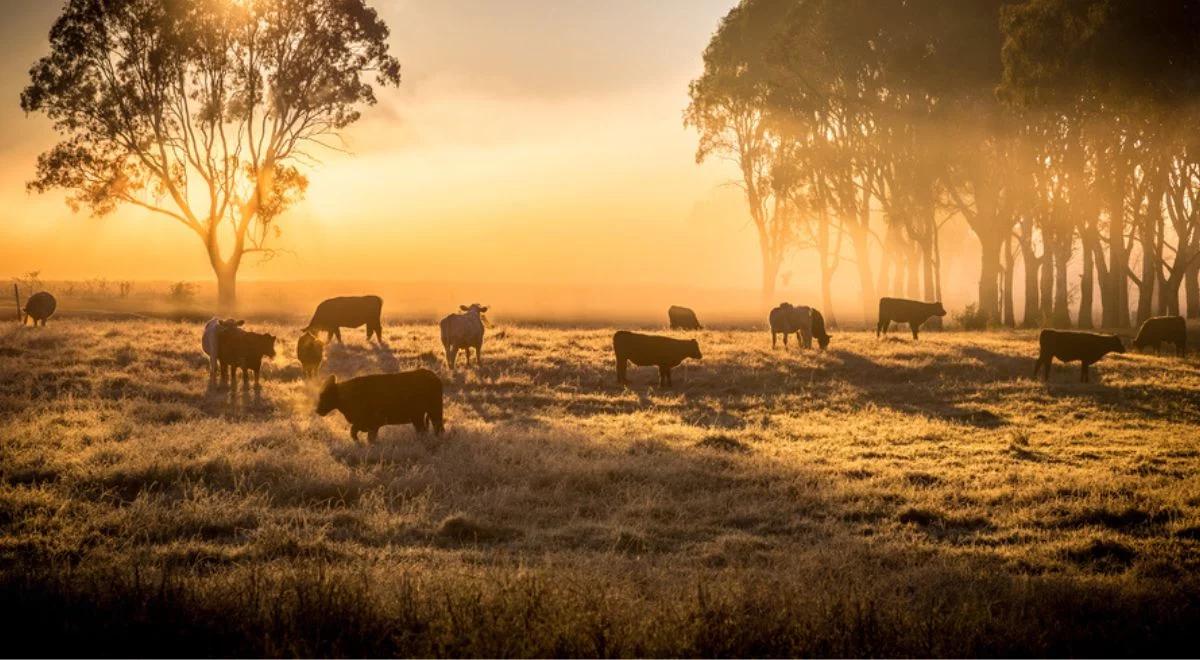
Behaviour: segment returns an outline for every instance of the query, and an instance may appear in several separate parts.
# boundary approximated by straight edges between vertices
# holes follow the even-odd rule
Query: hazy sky
[[[244,265],[242,279],[347,279],[595,282],[644,282],[754,288],[759,283],[756,244],[737,190],[720,185],[732,176],[726,166],[694,164],[695,135],[681,126],[687,83],[701,71],[701,52],[732,0],[378,0],[374,3],[392,29],[391,46],[403,65],[402,87],[388,91],[345,136],[352,156],[329,152],[311,178],[308,200],[288,213],[284,225],[286,254],[268,263]],[[24,189],[39,153],[55,141],[45,119],[22,115],[17,99],[31,64],[46,51],[46,34],[61,5],[53,0],[4,0],[0,36],[0,254],[5,276],[39,268],[44,279],[118,278],[207,280],[212,277],[198,240],[181,227],[132,209],[101,219],[70,212],[59,195],[29,195]]]

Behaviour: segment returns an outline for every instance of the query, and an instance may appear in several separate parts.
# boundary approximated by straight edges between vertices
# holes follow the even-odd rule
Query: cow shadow
[[[951,423],[979,428],[998,428],[1009,424],[1008,419],[982,407],[961,404],[947,399],[945,391],[937,386],[943,375],[941,368],[935,365],[916,368],[899,368],[883,365],[859,354],[845,350],[830,351],[837,366],[837,375],[850,382],[863,384],[862,397],[871,403],[903,414],[923,416],[943,420]]]

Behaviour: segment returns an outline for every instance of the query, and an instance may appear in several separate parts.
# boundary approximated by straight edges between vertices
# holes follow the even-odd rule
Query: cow
[[[219,319],[214,317],[206,323],[202,336],[202,349],[209,359],[210,386],[215,384],[218,372],[219,359],[218,354],[218,341],[222,328],[235,328],[243,325],[245,320],[227,319]],[[222,382],[224,382],[224,372],[222,371]]]
[[[336,336],[338,342],[342,344],[341,328],[352,328],[366,325],[367,341],[371,340],[372,334],[381,344],[383,343],[381,318],[382,300],[379,296],[369,295],[365,296],[339,297],[328,299],[319,304],[312,318],[303,331],[326,331],[326,343]]]
[[[437,375],[425,368],[406,372],[361,376],[339,383],[332,374],[324,383],[319,394],[316,413],[324,417],[334,410],[339,410],[350,424],[351,438],[356,442],[360,431],[366,431],[368,441],[375,441],[381,426],[412,423],[418,433],[424,433],[431,424],[436,435],[441,435],[444,431],[443,408],[443,385]]]
[[[772,335],[772,348],[776,348],[778,335],[782,333],[785,349],[788,345],[789,334],[796,334],[798,343],[805,348],[811,348],[813,338],[817,337],[820,348],[824,350],[829,344],[831,336],[826,333],[824,319],[818,310],[805,306],[794,306],[790,303],[784,302],[769,312],[769,323]]]
[[[876,332],[878,338],[881,334],[886,335],[891,323],[909,323],[914,341],[918,339],[919,327],[932,316],[944,317],[947,313],[941,302],[926,302],[904,299],[884,297],[879,300],[879,317]]]
[[[41,291],[31,295],[22,309],[21,321],[23,326],[27,320],[31,320],[34,326],[40,325],[44,327],[48,318],[52,316],[57,306],[57,301],[53,295],[45,291]]]
[[[244,387],[249,387],[249,373],[254,372],[254,384],[256,388],[260,387],[260,378],[261,362],[264,357],[274,358],[276,338],[271,334],[249,332],[239,327],[219,326],[217,336],[217,351],[223,383],[228,375],[231,386],[236,387],[237,369],[242,369],[243,383]]]
[[[671,369],[687,358],[701,359],[701,353],[696,339],[682,340],[666,337],[635,333],[623,330],[615,333],[613,337],[613,347],[617,364],[617,378],[619,384],[627,384],[626,371],[628,361],[638,366],[658,366],[660,375],[659,387],[668,387],[672,386]]]
[[[303,374],[306,379],[318,376],[320,367],[323,361],[324,344],[313,331],[303,331],[297,343],[297,357],[302,366]]]
[[[1045,369],[1045,380],[1049,379],[1051,363],[1055,357],[1064,362],[1080,361],[1082,365],[1081,382],[1088,382],[1088,367],[1110,352],[1124,353],[1124,348],[1120,338],[1116,335],[1084,332],[1043,329],[1039,336],[1040,354],[1035,364],[1034,375],[1036,380],[1040,369]]]
[[[702,328],[694,311],[689,308],[678,306],[671,306],[668,310],[669,325],[671,329],[687,330],[701,330]]]
[[[487,318],[483,315],[488,311],[488,307],[476,303],[469,306],[460,304],[461,312],[448,315],[440,323],[440,334],[449,368],[454,370],[458,351],[462,349],[466,351],[466,362],[470,366],[470,349],[475,347],[477,362],[477,366],[481,366],[481,350]]]
[[[1153,348],[1156,354],[1158,353],[1162,342],[1172,343],[1176,349],[1177,355],[1181,357],[1186,354],[1187,329],[1185,319],[1180,316],[1161,316],[1147,319],[1141,326],[1133,342],[1133,346],[1139,350]]]

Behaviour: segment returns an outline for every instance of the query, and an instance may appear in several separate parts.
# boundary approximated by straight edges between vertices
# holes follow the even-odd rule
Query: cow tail
[[[439,397],[432,402],[426,413],[426,419],[433,429],[435,434],[440,435],[444,433],[443,403],[441,397]]]

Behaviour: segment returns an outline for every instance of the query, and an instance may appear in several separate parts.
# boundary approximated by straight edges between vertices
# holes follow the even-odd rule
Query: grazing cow
[[[1088,382],[1088,367],[1110,352],[1124,353],[1124,348],[1119,337],[1115,335],[1073,331],[1064,331],[1045,329],[1040,332],[1039,340],[1040,354],[1035,364],[1034,377],[1036,379],[1040,370],[1044,367],[1046,380],[1048,380],[1052,361],[1055,357],[1063,362],[1082,361],[1081,382]]]
[[[1186,341],[1187,331],[1185,319],[1180,316],[1161,316],[1147,319],[1141,326],[1133,343],[1134,347],[1141,351],[1152,347],[1158,354],[1162,342],[1172,343],[1176,349],[1177,355],[1181,357],[1186,354]]]
[[[930,318],[934,316],[942,317],[947,314],[941,302],[935,302],[931,303],[905,299],[882,297],[879,302],[879,318],[877,326],[877,336],[886,335],[891,323],[909,323],[914,341],[918,339],[918,332],[921,325]]]
[[[461,313],[450,314],[440,321],[441,340],[444,347],[449,368],[454,369],[458,350],[465,350],[467,365],[470,365],[470,349],[475,347],[477,362],[477,366],[481,366],[481,350],[484,334],[484,328],[487,320],[484,315],[489,308],[476,303],[469,306],[460,305]]]
[[[202,349],[209,359],[210,384],[215,384],[217,378],[219,357],[218,343],[222,329],[235,328],[244,325],[244,320],[226,319],[219,319],[215,317],[206,323],[202,336]],[[224,374],[222,370],[222,382],[224,382]]]
[[[236,387],[237,370],[242,368],[243,385],[249,387],[249,373],[253,371],[255,388],[259,387],[261,364],[263,357],[275,358],[275,337],[269,334],[249,332],[238,327],[218,326],[217,349],[223,383],[228,373],[230,385]]]
[[[366,326],[368,342],[373,335],[382,344],[382,327],[381,320],[382,298],[372,295],[367,296],[337,297],[326,300],[319,304],[310,322],[304,331],[326,331],[326,343],[336,336],[338,342],[342,343],[340,329]]]
[[[825,330],[824,318],[818,310],[805,306],[794,306],[789,303],[783,302],[769,313],[769,323],[772,335],[772,348],[777,347],[777,335],[782,334],[785,347],[787,347],[789,335],[796,334],[798,343],[805,348],[811,348],[813,337],[817,338],[821,350],[827,348],[831,338]]]
[[[23,308],[22,325],[24,325],[27,319],[32,320],[34,327],[40,323],[42,326],[46,326],[46,320],[53,314],[56,309],[57,303],[53,295],[47,292],[43,291],[32,294],[29,298]]]
[[[444,432],[443,413],[443,385],[437,375],[427,369],[418,369],[408,372],[362,376],[338,383],[333,375],[326,380],[320,392],[316,412],[323,417],[334,410],[340,410],[351,426],[350,432],[353,440],[357,441],[359,432],[366,431],[369,442],[376,440],[380,426],[412,423],[417,432],[424,433],[431,424],[436,435]]]
[[[678,306],[671,306],[668,310],[669,323],[671,329],[687,330],[701,330],[702,328],[694,311],[689,308]]]
[[[303,374],[306,379],[316,377],[323,360],[324,343],[318,338],[316,333],[312,331],[304,331],[297,342],[297,356],[302,366]]]
[[[701,359],[701,353],[696,340],[682,340],[666,337],[642,334],[625,331],[617,331],[613,337],[613,346],[617,364],[617,377],[620,384],[628,383],[626,376],[627,360],[638,366],[658,366],[660,373],[660,387],[672,386],[671,369],[687,358]]]

